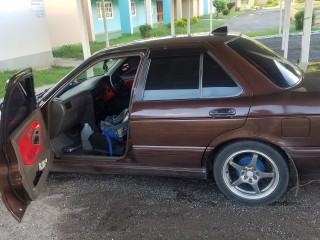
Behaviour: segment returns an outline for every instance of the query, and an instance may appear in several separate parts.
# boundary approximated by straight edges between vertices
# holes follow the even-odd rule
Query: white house
[[[0,41],[0,70],[13,69],[20,69],[28,66],[36,68],[46,67],[52,64],[53,59],[51,47],[45,15],[44,5],[42,0],[18,0],[12,1],[4,0],[0,0],[0,30],[1,34]]]

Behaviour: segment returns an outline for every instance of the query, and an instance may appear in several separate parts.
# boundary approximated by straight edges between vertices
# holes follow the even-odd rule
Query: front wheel
[[[219,151],[215,158],[213,171],[216,183],[223,193],[230,198],[250,205],[262,205],[270,203],[278,199],[283,195],[287,188],[289,180],[289,172],[288,165],[283,155],[273,147],[263,143],[252,141],[241,141],[239,142],[231,143]]]

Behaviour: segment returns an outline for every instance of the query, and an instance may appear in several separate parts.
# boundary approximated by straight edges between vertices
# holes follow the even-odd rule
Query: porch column
[[[175,23],[174,19],[175,21],[174,16],[174,0],[171,0],[170,3],[171,8],[170,6],[171,12],[170,10],[171,14],[170,18],[171,24],[171,36],[175,37]]]
[[[282,33],[283,19],[283,0],[280,0],[280,13],[279,28],[279,35],[283,34]]]
[[[86,59],[91,56],[91,54],[89,42],[87,27],[87,24],[84,12],[84,6],[85,4],[83,0],[77,0],[76,2],[77,4],[78,16],[80,24],[80,31],[82,44],[84,59]]]
[[[169,24],[171,21],[171,1],[169,0],[163,0],[163,20],[164,24]]]
[[[104,31],[106,44],[106,48],[110,47],[109,46],[109,37],[107,24],[106,17],[105,8],[105,4],[104,0],[102,0],[102,7],[103,17]]]
[[[190,23],[190,17],[191,5],[190,0],[187,0],[187,34],[189,35],[191,34]]]
[[[176,3],[177,19],[181,19],[182,17],[182,0],[177,0]]]
[[[133,34],[132,20],[131,15],[131,5],[130,0],[123,0],[119,1],[119,9],[120,13],[121,29],[122,33],[129,34]]]
[[[289,40],[290,22],[290,16],[291,4],[291,0],[285,0],[285,7],[284,24],[283,34],[282,43],[282,50],[284,50],[284,58],[286,58],[287,60],[288,54],[288,44]]]
[[[146,17],[146,23],[152,26],[152,16],[151,11],[152,5],[151,0],[145,0]]]
[[[313,0],[306,0],[305,5],[304,22],[303,27],[303,31],[301,47],[301,52],[300,65],[305,68],[309,60],[309,52],[310,48],[311,32],[312,21],[313,5]]]
[[[210,28],[209,32],[210,30],[209,34],[211,34],[213,29],[213,23],[212,25],[213,15],[212,17],[213,13],[213,4],[212,0],[209,0],[209,5],[210,3],[209,7],[210,19]]]

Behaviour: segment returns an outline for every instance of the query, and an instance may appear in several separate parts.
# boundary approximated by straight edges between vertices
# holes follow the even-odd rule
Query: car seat
[[[104,152],[111,156],[116,155],[123,155],[125,148],[125,143],[124,141],[126,137],[128,129],[129,112],[127,108],[118,115],[107,116],[104,121],[100,121],[100,127],[102,134],[96,134],[91,137],[90,141],[95,151]],[[101,137],[103,134],[104,138]]]

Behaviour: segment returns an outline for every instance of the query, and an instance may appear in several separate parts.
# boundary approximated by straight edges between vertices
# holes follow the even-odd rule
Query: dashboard
[[[104,90],[107,86],[108,76],[97,76],[73,86],[65,91],[53,100],[50,105],[49,118],[55,120],[48,123],[54,123],[49,125],[49,134],[51,139],[66,131],[74,127],[78,124],[83,122],[84,120],[90,124],[91,126],[95,126],[94,111],[94,98],[100,94],[102,94]]]
[[[122,108],[124,104],[128,107],[132,85],[140,60],[139,56],[134,56],[132,57],[115,59],[109,69],[107,73],[100,72],[102,68],[98,65],[97,68],[91,67],[99,73],[99,75],[88,78],[76,79],[68,84],[50,103],[48,117],[55,121],[48,121],[49,125],[49,135],[51,139],[56,137],[60,134],[65,132],[75,127],[88,122],[94,129],[96,125],[96,120],[103,119],[104,115],[108,112],[105,107],[105,103],[110,101],[110,104],[117,108],[117,104]]]

